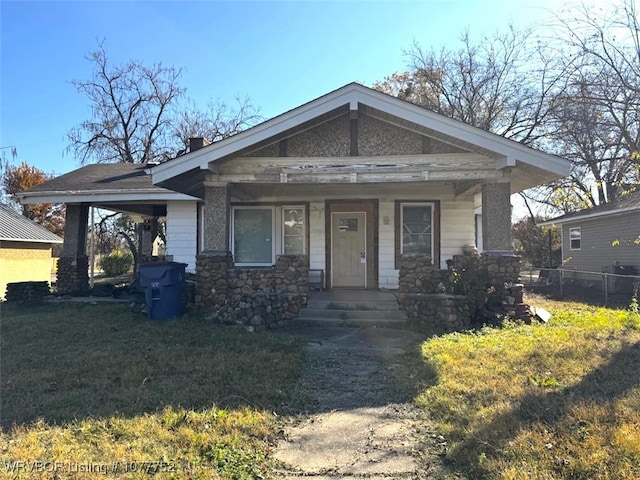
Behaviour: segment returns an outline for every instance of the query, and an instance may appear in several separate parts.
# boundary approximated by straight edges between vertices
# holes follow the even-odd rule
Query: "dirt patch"
[[[458,478],[443,466],[439,455],[444,451],[436,433],[431,431],[412,402],[411,395],[401,381],[403,364],[401,357],[409,347],[414,347],[424,338],[414,332],[397,329],[372,328],[358,329],[342,328],[305,329],[295,332],[308,341],[308,358],[302,387],[312,400],[309,412],[287,426],[275,456],[283,465],[276,473],[279,478],[291,479],[307,477],[318,479],[341,478],[347,479],[370,478],[413,478],[448,479]]]

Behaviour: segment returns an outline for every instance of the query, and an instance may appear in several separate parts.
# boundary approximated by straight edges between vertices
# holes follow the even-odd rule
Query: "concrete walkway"
[[[430,449],[424,444],[434,437],[420,420],[420,412],[413,404],[407,391],[399,385],[396,372],[400,367],[400,355],[423,340],[421,335],[405,330],[381,328],[307,328],[298,329],[296,333],[308,341],[308,365],[303,379],[304,387],[317,401],[316,409],[300,421],[292,423],[285,431],[285,438],[276,449],[276,457],[283,465],[276,473],[277,478],[292,479],[310,477],[316,479],[378,479],[457,478],[448,474],[435,453],[433,461],[424,462],[424,452]]]

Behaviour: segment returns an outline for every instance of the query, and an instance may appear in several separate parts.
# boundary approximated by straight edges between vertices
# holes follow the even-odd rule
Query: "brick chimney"
[[[212,143],[205,138],[203,137],[194,137],[189,139],[189,152],[193,152],[207,146],[211,144]]]

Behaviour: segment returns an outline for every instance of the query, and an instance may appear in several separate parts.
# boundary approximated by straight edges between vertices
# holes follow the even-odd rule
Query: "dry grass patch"
[[[267,475],[270,467],[270,452],[276,429],[274,412],[288,412],[300,403],[296,384],[302,369],[302,345],[291,337],[248,333],[241,329],[221,328],[189,315],[169,322],[152,322],[124,307],[65,304],[24,309],[2,306],[1,341],[1,413],[0,461],[28,462],[15,470],[10,464],[0,463],[0,478],[34,478],[34,461],[61,463],[57,473],[90,467],[107,469],[107,477],[123,474],[128,462],[151,462],[129,464],[162,472],[162,478],[225,478],[252,479]],[[96,471],[75,473],[73,478],[96,478]],[[123,478],[147,478],[147,472],[128,473]],[[43,478],[57,478],[55,471],[45,472]],[[115,461],[118,472],[111,472]]]
[[[485,328],[478,332],[451,334],[424,342],[422,351],[424,359],[435,370],[431,383],[417,398],[448,441],[446,457],[455,467],[475,478],[518,479],[530,478],[553,479],[616,479],[640,477],[640,317],[632,312],[533,299],[530,303],[547,308],[555,315],[548,325],[507,325],[502,328]]]

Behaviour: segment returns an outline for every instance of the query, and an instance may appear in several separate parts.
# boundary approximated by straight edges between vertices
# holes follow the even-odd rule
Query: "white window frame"
[[[569,244],[570,250],[581,250],[581,227],[570,227],[569,230]],[[579,242],[579,246],[576,248],[573,247],[573,240],[577,240]],[[572,233],[575,233],[573,232],[577,232],[577,238],[572,238]]]
[[[275,265],[276,255],[285,255],[285,236],[284,213],[284,209],[298,209],[302,211],[303,225],[302,243],[303,255],[307,255],[308,225],[306,206],[302,204],[288,204],[286,205],[231,205],[230,236],[230,248],[235,260],[235,211],[241,209],[264,209],[272,211],[272,257],[270,263],[239,263],[234,261],[234,265],[239,266],[270,266]]]
[[[431,207],[430,223],[431,221],[431,257],[434,262],[434,251],[435,247],[434,242],[434,231],[435,227],[434,222],[434,218],[435,204],[432,202],[400,202],[400,222],[399,226],[400,242],[400,253],[404,255],[404,232],[403,228],[404,222],[404,206],[413,207]]]
[[[285,252],[285,223],[284,214],[285,209],[298,209],[302,210],[303,225],[302,236],[302,255],[306,255],[307,245],[307,224],[306,209],[304,205],[297,205],[284,205],[280,207],[281,229],[281,237],[280,242],[281,246],[280,250],[282,255],[288,255]]]
[[[276,210],[275,206],[249,205],[235,205],[231,207],[231,220],[230,245],[234,260],[234,265],[239,266],[272,266],[275,264],[276,244],[276,230],[275,226],[276,220]],[[268,263],[240,263],[235,261],[235,211],[244,209],[245,210],[271,210],[272,214],[271,237],[271,261]]]

